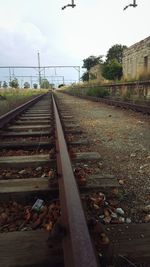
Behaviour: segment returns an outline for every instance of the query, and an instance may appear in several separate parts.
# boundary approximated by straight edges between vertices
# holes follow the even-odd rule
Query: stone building
[[[125,80],[131,80],[135,79],[136,80],[141,78],[144,79],[144,77],[150,79],[150,36],[145,39],[139,42],[124,50],[123,57],[123,75]]]

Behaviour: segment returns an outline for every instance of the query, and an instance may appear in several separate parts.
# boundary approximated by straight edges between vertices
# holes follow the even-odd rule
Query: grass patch
[[[96,87],[94,88],[95,87],[91,88],[87,91],[87,95],[89,96],[98,97],[105,98],[103,97],[109,96],[109,92],[106,88],[100,87]]]
[[[45,92],[44,90],[40,90],[22,89],[0,89],[0,116],[6,113],[12,109],[13,109],[22,104],[26,102],[34,97],[38,94],[40,94]]]
[[[130,90],[127,90],[123,96],[122,95],[123,101],[130,101],[132,99],[132,95]]]

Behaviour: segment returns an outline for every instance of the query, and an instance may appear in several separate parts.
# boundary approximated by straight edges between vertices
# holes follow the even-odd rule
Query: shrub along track
[[[149,262],[149,250],[147,246],[150,236],[148,236],[149,227],[143,225],[131,225],[121,224],[121,215],[122,211],[118,205],[118,193],[121,189],[115,177],[110,176],[106,177],[101,176],[98,170],[98,165],[100,162],[100,155],[91,151],[87,140],[75,121],[66,105],[62,103],[61,98],[57,98],[57,104],[55,104],[54,99],[51,95],[46,95],[38,102],[33,106],[28,105],[28,109],[21,108],[21,113],[15,110],[15,115],[9,114],[2,117],[0,121],[2,127],[0,138],[1,147],[0,162],[0,245],[1,267],[16,266],[64,266],[101,266],[109,266],[110,262],[115,266],[133,266],[130,261],[138,263]],[[87,221],[86,222],[78,191],[77,183],[79,187]],[[92,238],[92,242],[89,235],[87,227],[87,222]],[[118,252],[121,246],[122,256],[118,256]],[[147,234],[147,244],[142,237]],[[102,223],[107,224],[104,230]],[[60,114],[60,120],[57,110],[57,106]],[[92,243],[96,243],[94,250]],[[64,139],[64,130],[67,147]],[[61,126],[61,122],[63,126],[63,132]],[[10,124],[10,118],[13,119]],[[96,257],[94,251],[96,249]]]

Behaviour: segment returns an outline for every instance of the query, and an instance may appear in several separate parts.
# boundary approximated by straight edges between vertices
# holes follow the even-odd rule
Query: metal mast
[[[41,73],[40,60],[40,54],[38,50],[38,66],[39,80],[39,86],[41,89]]]

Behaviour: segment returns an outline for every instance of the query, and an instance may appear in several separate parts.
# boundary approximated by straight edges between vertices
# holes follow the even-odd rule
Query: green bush
[[[124,101],[128,101],[131,100],[132,93],[131,95],[131,93],[128,89],[124,95],[123,94],[123,99]]]
[[[103,97],[109,96],[109,91],[107,89],[100,87],[94,87],[96,88],[91,88],[87,91],[87,95],[89,96],[98,97],[105,98]]]
[[[122,76],[122,65],[115,60],[112,60],[112,61],[108,63],[106,61],[103,65],[102,72],[102,74],[105,79],[112,80],[120,80]]]
[[[0,116],[22,104],[31,99],[38,94],[46,92],[45,91],[44,89],[40,90],[22,89],[11,89],[12,88],[5,90],[6,89],[1,89],[0,92]]]

